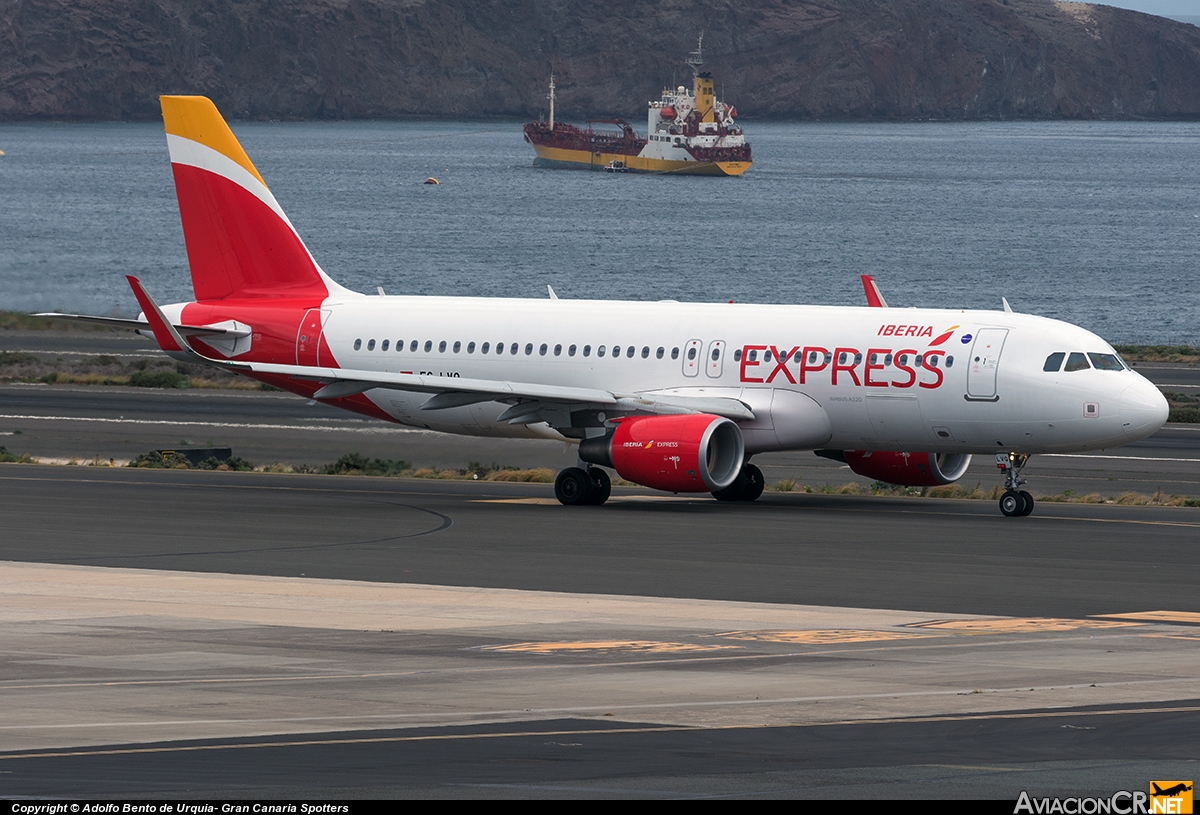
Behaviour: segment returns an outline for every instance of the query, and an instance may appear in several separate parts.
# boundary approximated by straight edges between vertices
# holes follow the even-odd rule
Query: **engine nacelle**
[[[880,481],[901,486],[927,487],[950,484],[960,479],[966,472],[971,460],[971,454],[944,454],[879,451],[843,451],[844,460],[855,473]]]
[[[587,439],[580,443],[579,456],[586,461],[611,467],[624,479],[653,488],[673,492],[701,492],[722,490],[733,484],[743,464],[744,444],[740,428],[730,419],[708,414],[663,415],[621,419],[613,435],[608,437]]]

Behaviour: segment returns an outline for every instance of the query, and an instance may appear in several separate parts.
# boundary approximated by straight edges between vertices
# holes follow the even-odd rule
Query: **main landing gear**
[[[752,502],[761,496],[765,485],[763,474],[754,464],[745,463],[734,482],[724,490],[715,491],[711,494],[719,501],[735,501]]]
[[[611,493],[611,481],[608,475],[601,467],[573,467],[562,470],[558,475],[555,482],[555,496],[562,504],[570,506],[601,505],[607,501]]]
[[[1029,455],[1011,452],[1006,454],[996,454],[997,467],[1005,474],[1005,492],[1000,499],[999,506],[1003,515],[1010,517],[1022,517],[1030,515],[1034,508],[1034,499],[1030,493],[1018,488],[1026,483],[1025,479],[1020,478],[1020,472],[1027,464]]]

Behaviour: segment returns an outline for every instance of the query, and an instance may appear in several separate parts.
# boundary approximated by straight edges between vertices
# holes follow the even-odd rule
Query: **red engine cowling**
[[[645,486],[672,492],[704,492],[725,489],[735,481],[743,463],[744,445],[740,429],[732,420],[708,414],[684,414],[662,416],[634,417],[621,420],[612,436],[604,439],[588,439],[581,443],[579,453],[584,460],[613,467],[622,478]]]
[[[891,484],[920,487],[937,486],[953,483],[964,475],[971,461],[971,454],[944,454],[879,451],[844,451],[845,461],[855,473]]]

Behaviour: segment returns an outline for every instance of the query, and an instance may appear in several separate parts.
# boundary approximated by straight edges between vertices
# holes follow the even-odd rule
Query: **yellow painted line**
[[[496,646],[486,646],[479,649],[484,651],[530,653],[583,653],[596,651],[630,653],[648,653],[652,654],[709,652],[737,648],[741,646],[719,645],[707,645],[688,643],[648,641],[609,640],[600,641],[531,642]]]
[[[0,754],[0,760],[173,753],[308,746],[324,746],[421,742],[556,736],[600,736],[612,734],[629,734],[716,731],[753,731],[785,728],[919,723],[1060,718],[1125,715],[1200,713],[1200,706],[1152,708],[1123,708],[1104,710],[1062,710],[1007,713],[992,713],[800,722],[763,725],[700,726],[674,725],[594,729],[512,731],[495,733],[445,734],[328,739],[279,740],[262,742],[110,749],[82,749],[62,752],[49,750],[35,752]]]
[[[1200,624],[1200,613],[1194,612],[1170,611],[1161,610],[1157,611],[1151,611],[1096,615],[1091,615],[1097,617],[1144,621],[1149,622],[1176,622]]]
[[[797,644],[834,644],[902,640],[926,637],[928,635],[911,632],[841,629],[822,630],[776,631],[738,631],[719,633],[718,637],[740,640]]]
[[[1122,628],[1142,625],[1145,623],[1104,620],[1086,620],[1055,618],[1000,618],[980,620],[934,620],[910,625],[915,628],[951,631],[968,634],[1025,633],[1068,631],[1082,629],[1105,629]]]
[[[708,493],[701,494],[697,493],[695,497],[668,495],[645,495],[613,496],[605,504],[610,505],[628,502],[692,502],[700,500],[706,500]],[[550,498],[527,497],[523,498],[472,499],[471,503],[507,504],[518,505],[553,506],[561,505],[558,500]]]

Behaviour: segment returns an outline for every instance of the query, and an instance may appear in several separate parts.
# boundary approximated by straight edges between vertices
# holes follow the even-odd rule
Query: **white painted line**
[[[1170,462],[1186,462],[1195,463],[1200,462],[1200,459],[1194,458],[1145,457],[1137,456],[1104,455],[1082,454],[1040,454],[1039,457],[1057,457],[1087,459],[1101,459],[1143,461]]]
[[[43,416],[12,414],[0,414],[0,419],[23,420],[66,421],[163,426],[294,430],[329,432],[334,431],[375,434],[394,433],[427,433],[431,431],[382,424],[369,427],[354,427],[331,425],[308,425],[244,423],[126,419],[56,416]]]

